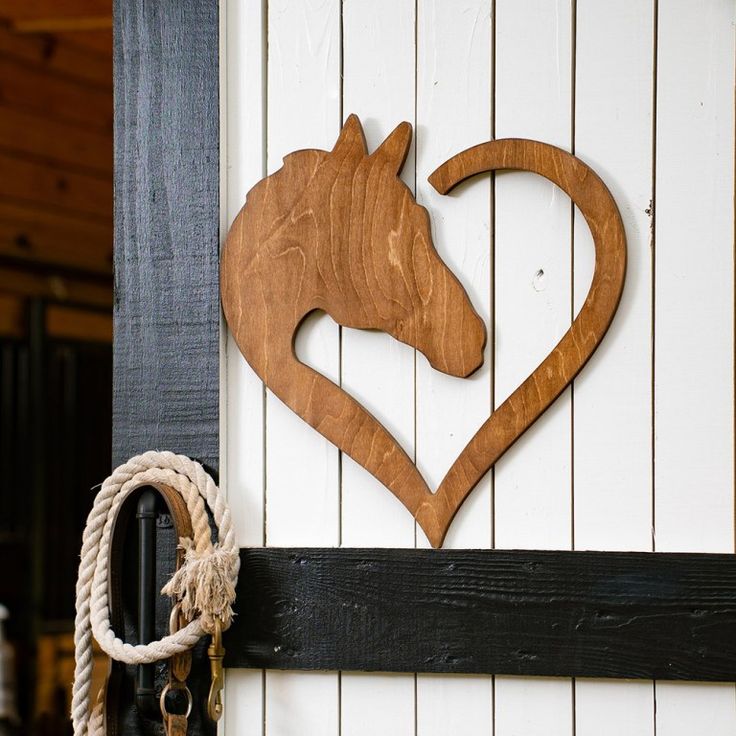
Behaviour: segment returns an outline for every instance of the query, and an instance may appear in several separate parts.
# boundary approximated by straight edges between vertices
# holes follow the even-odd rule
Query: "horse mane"
[[[271,202],[278,202],[279,210],[288,211],[294,205],[313,179],[320,165],[329,156],[329,152],[315,149],[304,149],[287,154],[282,161],[282,166],[274,172],[261,180],[249,191],[244,208],[245,213],[250,214]]]

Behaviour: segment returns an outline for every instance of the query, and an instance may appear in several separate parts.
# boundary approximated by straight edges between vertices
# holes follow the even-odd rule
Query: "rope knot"
[[[210,550],[199,552],[191,538],[180,538],[179,548],[185,551],[184,563],[163,588],[161,592],[180,602],[182,614],[190,621],[198,617],[203,630],[210,634],[214,633],[215,621],[219,618],[223,629],[227,629],[231,623],[233,615],[232,604],[235,599],[235,590],[234,581],[237,577],[239,558],[237,552],[224,548],[217,544]]]

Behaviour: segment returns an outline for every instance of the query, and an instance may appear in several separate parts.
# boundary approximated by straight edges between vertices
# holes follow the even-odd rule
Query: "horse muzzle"
[[[459,324],[453,329],[442,331],[429,329],[422,335],[417,347],[425,356],[434,369],[449,375],[462,378],[470,376],[481,367],[484,361],[484,350],[486,342],[486,331],[484,323],[474,311],[471,315],[465,314]]]

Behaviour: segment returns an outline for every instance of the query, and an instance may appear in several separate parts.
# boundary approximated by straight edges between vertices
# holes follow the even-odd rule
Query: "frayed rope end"
[[[190,621],[198,617],[203,629],[209,633],[214,632],[216,619],[220,620],[224,630],[230,626],[233,616],[232,604],[235,599],[235,591],[234,580],[238,562],[238,555],[215,545],[213,551],[202,554],[196,551],[193,540],[183,537],[180,541],[180,547],[185,550],[185,558],[182,566],[162,589],[162,593],[181,603],[182,614]]]

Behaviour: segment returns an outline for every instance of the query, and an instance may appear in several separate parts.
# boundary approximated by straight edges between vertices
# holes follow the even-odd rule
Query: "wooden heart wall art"
[[[300,417],[381,481],[410,511],[434,547],[440,547],[455,513],[479,480],[549,406],[581,370],[603,338],[617,309],[624,282],[626,262],[625,234],[617,206],[602,180],[575,156],[553,146],[532,140],[505,139],[481,144],[461,152],[440,166],[428,180],[443,195],[463,180],[483,172],[511,169],[533,172],[549,179],[567,193],[585,217],[595,244],[595,270],[583,308],[557,345],[533,372],[482,424],[447,472],[434,493],[400,444],[356,399],[326,377],[298,360],[294,348],[295,335],[307,314],[321,309],[344,327],[382,330],[421,352],[435,370],[465,378],[481,366],[487,331],[460,283],[433,247],[428,213],[399,178],[411,142],[411,125],[402,122],[373,153],[368,154],[361,124],[354,114],[347,120],[332,151],[302,150],[285,156],[283,168],[259,182],[249,194],[228,235],[221,262],[222,301],[226,320],[243,355],[268,388]]]

